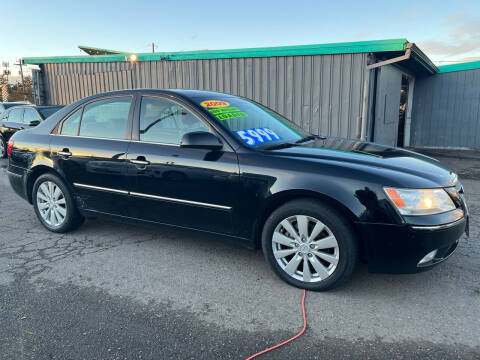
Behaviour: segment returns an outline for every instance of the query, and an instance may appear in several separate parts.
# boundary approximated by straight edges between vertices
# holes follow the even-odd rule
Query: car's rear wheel
[[[84,219],[82,215],[78,212],[72,197],[66,185],[58,176],[49,173],[40,176],[35,182],[33,187],[32,198],[33,205],[38,218],[44,226],[50,231],[60,233],[67,232],[74,229],[82,224]]]
[[[262,245],[265,257],[277,275],[290,284],[298,287],[316,291],[328,290],[339,285],[350,277],[358,261],[358,248],[354,233],[348,220],[333,208],[313,200],[304,199],[289,202],[273,212],[266,221],[264,227],[262,235]]]
[[[0,136],[0,158],[5,158],[7,155],[7,145],[5,141],[1,135]]]

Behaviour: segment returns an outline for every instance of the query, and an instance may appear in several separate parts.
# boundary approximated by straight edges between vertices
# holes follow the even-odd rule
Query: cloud
[[[480,19],[459,19],[458,14],[447,19],[446,25],[451,28],[447,40],[428,40],[419,42],[420,47],[426,52],[432,55],[449,57],[454,56],[459,56],[475,52],[480,52]]]

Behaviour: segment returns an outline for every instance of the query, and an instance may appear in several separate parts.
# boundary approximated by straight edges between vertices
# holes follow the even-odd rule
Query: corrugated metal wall
[[[422,147],[439,147],[480,148],[480,69],[436,74],[426,78],[420,78],[416,79],[412,114],[411,137],[411,146]]]
[[[103,63],[81,63],[47,64],[42,65],[45,86],[46,104],[67,104],[89,95],[106,91],[133,88],[173,88],[200,89],[224,92],[247,97],[272,108],[311,132],[318,134],[356,138],[360,137],[361,118],[363,113],[367,54],[340,54],[334,55],[251,58],[140,62],[135,65],[127,62]]]

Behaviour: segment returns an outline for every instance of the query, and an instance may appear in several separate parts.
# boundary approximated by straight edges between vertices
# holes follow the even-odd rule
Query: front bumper
[[[414,273],[423,271],[443,261],[451,255],[456,248],[460,238],[467,228],[468,216],[451,223],[438,226],[414,226],[406,224],[399,225],[371,223],[357,223],[357,227],[363,238],[364,254],[368,263],[369,270],[373,272],[396,273]],[[430,261],[419,266],[418,264],[423,257],[438,248],[436,256]]]

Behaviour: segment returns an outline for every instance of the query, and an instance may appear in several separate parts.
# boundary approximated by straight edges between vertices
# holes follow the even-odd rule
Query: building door
[[[380,67],[378,71],[375,112],[374,135],[374,141],[381,144],[392,146],[396,146],[398,138],[399,118],[399,106],[401,98],[402,76],[402,72],[393,66],[388,65]]]
[[[397,137],[397,146],[404,147],[405,145],[404,141],[405,137],[407,114],[407,110],[409,90],[409,80],[406,75],[402,74],[401,89],[400,102],[399,115],[399,119]]]

